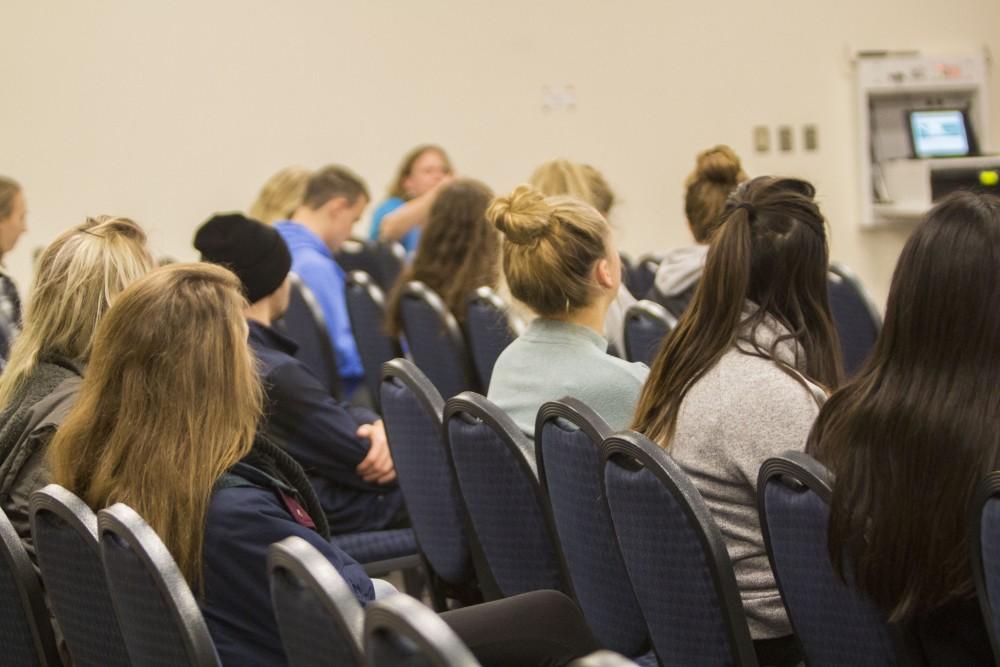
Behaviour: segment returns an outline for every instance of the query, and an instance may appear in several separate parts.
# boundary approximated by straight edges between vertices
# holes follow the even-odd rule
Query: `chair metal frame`
[[[855,272],[846,265],[838,262],[834,262],[829,265],[829,271],[850,284],[860,296],[865,308],[875,325],[876,333],[880,333],[883,326],[883,318],[877,306],[863,286],[859,278]]]
[[[325,367],[322,371],[326,378],[320,378],[324,385],[332,388],[331,394],[339,398],[343,390],[342,380],[340,376],[339,367],[333,347],[333,341],[331,337],[321,308],[314,294],[296,273],[290,271],[288,275],[293,290],[297,291],[310,315],[314,326],[313,334],[319,341],[327,341],[328,344],[319,346],[323,364]],[[278,327],[288,333],[287,328],[278,320]],[[315,373],[319,373],[321,369],[310,369]]]
[[[627,309],[624,319],[624,342],[626,359],[633,362],[638,361],[636,356],[637,350],[633,350],[631,339],[628,332],[630,322],[640,317],[644,317],[658,321],[665,326],[666,332],[660,344],[667,338],[676,326],[679,320],[660,304],[644,299],[638,301]],[[651,358],[655,358],[656,354],[654,350]]]
[[[359,289],[363,291],[366,298],[372,301],[383,314],[383,321],[379,324],[384,327],[384,317],[386,310],[385,295],[370,275],[363,271],[352,271],[347,277],[345,284],[345,290]],[[363,363],[366,368],[365,380],[376,410],[380,410],[380,378],[378,373],[369,373],[367,365]],[[369,331],[359,331],[351,298],[345,296],[346,304],[351,322],[352,332],[356,340],[374,334]],[[381,363],[404,355],[398,340],[384,331],[379,331],[378,334],[383,336],[391,348],[392,356]],[[358,345],[359,353],[363,356],[362,347]]]
[[[388,596],[371,604],[366,609],[364,626],[365,648],[371,667],[382,667],[373,657],[372,644],[380,633],[391,633],[412,642],[420,653],[434,667],[479,667],[480,664],[456,634],[438,615],[415,599],[404,594]],[[384,667],[395,667],[395,665],[385,665]]]
[[[509,331],[514,339],[522,334],[526,327],[523,321],[512,312],[509,305],[491,288],[487,286],[481,286],[466,301],[466,335],[468,351],[473,363],[474,369],[479,380],[479,387],[487,390],[493,369],[490,369],[490,377],[485,377],[485,370],[479,367],[478,356],[474,351],[477,347],[475,343],[476,337],[472,328],[468,326],[470,320],[469,315],[473,304],[484,304],[491,308],[506,321]]]

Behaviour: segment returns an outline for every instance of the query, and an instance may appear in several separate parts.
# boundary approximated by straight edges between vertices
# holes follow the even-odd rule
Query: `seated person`
[[[503,269],[511,294],[538,314],[527,330],[505,349],[496,362],[487,397],[511,416],[523,432],[533,437],[537,412],[543,403],[569,396],[578,398],[597,412],[615,429],[627,428],[649,369],[644,364],[627,362],[607,354],[608,342],[603,335],[607,311],[617,297],[621,284],[621,262],[606,219],[591,206],[572,196],[545,196],[531,186],[521,185],[508,196],[495,199],[486,215],[504,235],[502,254]],[[525,452],[533,462],[534,452]]]
[[[296,344],[270,326],[287,309],[290,289],[288,274],[292,259],[284,241],[275,229],[237,213],[216,215],[199,228],[193,245],[201,252],[203,261],[224,265],[238,275],[249,304],[245,312],[249,328],[249,341],[257,360],[266,395],[264,429],[270,440],[284,448],[306,470],[334,534],[383,529],[407,524],[401,491],[394,482],[395,474],[382,421],[370,410],[337,402],[304,364],[295,358]]]
[[[429,220],[429,214],[438,193],[451,180],[453,172],[449,158],[441,147],[430,144],[417,146],[404,157],[387,199],[379,204],[373,214],[369,235],[372,240],[399,241],[411,256],[418,247],[421,235]]]

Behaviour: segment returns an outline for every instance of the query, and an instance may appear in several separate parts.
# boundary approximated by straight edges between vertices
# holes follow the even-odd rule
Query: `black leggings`
[[[441,616],[463,641],[484,667],[519,665],[545,667],[560,666],[601,648],[589,629],[577,605],[565,595],[553,590],[540,590],[442,613]]]

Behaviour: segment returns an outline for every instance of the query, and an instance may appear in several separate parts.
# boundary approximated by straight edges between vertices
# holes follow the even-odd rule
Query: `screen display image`
[[[962,110],[934,110],[930,111],[909,111],[909,118],[914,156],[918,158],[951,157],[967,156],[973,153],[965,115]]]

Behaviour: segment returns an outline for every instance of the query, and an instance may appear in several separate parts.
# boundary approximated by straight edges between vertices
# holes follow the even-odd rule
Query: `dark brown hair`
[[[307,182],[303,196],[302,203],[310,209],[317,210],[336,197],[344,197],[352,206],[357,203],[359,196],[370,200],[369,192],[363,180],[355,173],[346,167],[338,165],[329,165],[318,170],[312,174]]]
[[[689,176],[685,184],[685,213],[695,240],[699,243],[707,243],[712,233],[719,224],[726,200],[736,187],[748,178],[736,154],[729,146],[719,145],[698,154],[695,170]]]
[[[442,157],[450,173],[452,170],[450,159],[444,149],[437,145],[431,144],[424,144],[416,147],[405,155],[400,165],[395,179],[388,192],[389,196],[405,200],[410,199],[404,188],[404,182],[411,174],[414,165],[421,156],[428,152],[436,152]]]
[[[1000,290],[1000,197],[962,192],[949,197],[933,209],[905,245],[893,275],[883,329],[873,353],[856,378],[833,395],[820,412],[806,447],[836,474],[829,527],[829,545],[832,561],[842,574],[849,568],[856,586],[897,621],[933,610],[951,599],[975,596],[968,559],[966,511],[978,479],[1000,466],[1000,394],[995,386],[1000,375]]]
[[[814,199],[814,189],[809,183],[795,179],[760,177],[742,185],[728,200],[721,226],[713,237],[702,276],[692,302],[675,329],[658,352],[638,404],[633,428],[667,447],[673,435],[680,407],[689,388],[711,369],[738,340],[747,341],[755,354],[771,360],[797,380],[801,377],[775,354],[778,346],[791,340],[796,350],[795,371],[800,371],[810,380],[831,389],[838,384],[841,366],[838,341],[830,314],[827,292],[828,250],[824,220]],[[788,331],[774,339],[769,349],[762,349],[756,341],[756,331],[771,317]],[[753,308],[747,313],[748,301]]]
[[[492,191],[481,182],[462,178],[447,185],[438,194],[431,209],[427,226],[424,231],[414,260],[401,274],[390,296],[387,311],[387,328],[393,336],[400,332],[399,302],[403,288],[408,281],[419,280],[441,296],[445,304],[460,322],[464,321],[466,300],[480,286],[496,287],[499,268],[499,240],[497,232],[484,216],[493,195]]]

